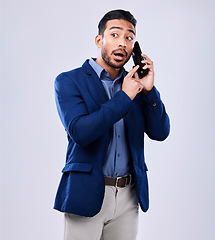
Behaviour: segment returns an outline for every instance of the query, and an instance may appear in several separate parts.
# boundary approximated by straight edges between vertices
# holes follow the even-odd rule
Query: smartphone
[[[143,63],[140,61],[145,60],[145,58],[141,56],[141,52],[142,54],[138,41],[136,41],[134,45],[133,51],[132,54],[133,59],[135,66],[138,65],[140,66],[137,71],[138,75],[140,79],[147,75],[149,71],[149,69],[142,69],[146,64],[147,63]]]

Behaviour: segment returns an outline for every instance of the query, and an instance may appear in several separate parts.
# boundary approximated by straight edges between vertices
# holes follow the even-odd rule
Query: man
[[[147,169],[144,158],[144,132],[152,139],[161,141],[167,138],[169,131],[169,119],[157,90],[154,86],[154,76],[153,63],[148,56],[143,54],[145,64],[144,69],[148,69],[148,74],[140,80],[137,73],[138,65],[127,73],[123,67],[130,57],[134,46],[136,20],[129,11],[119,10],[114,10],[107,13],[101,20],[99,24],[99,32],[95,39],[95,43],[98,48],[98,57],[86,60],[82,67],[61,74],[56,78],[55,87],[57,109],[68,136],[68,146],[66,158],[66,164],[62,171],[63,175],[58,189],[54,208],[65,213],[65,240],[96,240],[100,239],[111,240],[136,240],[138,220],[138,205],[145,213],[149,208],[148,192]]]

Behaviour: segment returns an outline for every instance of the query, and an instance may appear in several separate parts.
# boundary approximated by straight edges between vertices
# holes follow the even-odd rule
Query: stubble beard
[[[129,60],[130,58],[130,56],[127,57],[125,61],[121,63],[119,61],[119,64],[116,64],[111,61],[111,57],[109,56],[108,55],[106,49],[102,47],[101,52],[102,59],[104,60],[107,65],[116,69],[122,68]]]

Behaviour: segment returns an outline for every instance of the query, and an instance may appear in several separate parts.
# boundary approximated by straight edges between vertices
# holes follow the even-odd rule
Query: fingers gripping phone
[[[139,44],[137,40],[134,45],[133,51],[132,54],[133,59],[135,66],[138,65],[139,65],[139,67],[137,71],[138,75],[140,79],[147,75],[149,71],[149,69],[142,69],[146,64],[147,63],[143,63],[140,61],[145,60],[145,58],[141,56],[141,52],[142,54]]]

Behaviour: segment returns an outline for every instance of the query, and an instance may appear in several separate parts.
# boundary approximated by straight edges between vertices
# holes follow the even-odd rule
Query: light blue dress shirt
[[[104,163],[103,170],[105,176],[114,177],[124,176],[132,173],[132,164],[130,151],[126,134],[125,130],[124,119],[120,119],[117,123],[113,125],[113,137],[108,148],[107,157]],[[113,81],[110,77],[108,72],[98,64],[97,64],[93,58],[89,59],[89,63],[96,73],[101,80],[108,97],[110,100],[115,94],[115,93],[121,90],[121,86],[122,82],[121,79],[125,70],[122,68],[117,76]]]

